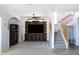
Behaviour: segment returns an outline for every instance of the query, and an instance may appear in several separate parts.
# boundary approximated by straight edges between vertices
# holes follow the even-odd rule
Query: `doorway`
[[[8,22],[9,35],[9,46],[12,46],[18,43],[20,39],[21,35],[20,37],[21,33],[20,28],[20,20],[18,18],[14,17],[13,17],[9,19]]]
[[[18,43],[18,25],[16,24],[11,24],[9,25],[10,27],[10,41],[9,39],[10,43],[9,41],[10,46],[14,45]]]

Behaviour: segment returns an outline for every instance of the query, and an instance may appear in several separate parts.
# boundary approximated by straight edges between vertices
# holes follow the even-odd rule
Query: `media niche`
[[[44,33],[44,25],[36,24],[32,24],[30,25],[29,23],[28,28],[28,33]]]
[[[46,25],[46,21],[38,22],[40,21],[35,21],[29,22],[31,21],[26,21],[25,24],[25,41],[46,41],[47,39],[47,32]]]

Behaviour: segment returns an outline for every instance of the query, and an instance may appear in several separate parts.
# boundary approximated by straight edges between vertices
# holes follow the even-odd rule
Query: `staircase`
[[[67,28],[67,24],[73,20],[74,12],[73,13],[66,16],[61,19],[61,21],[59,21],[60,27],[60,31],[61,33],[66,46],[66,48],[69,48],[69,32]]]
[[[60,31],[56,32],[55,33],[55,39],[54,43],[55,41],[54,46],[56,48],[66,48],[66,46],[62,36]]]

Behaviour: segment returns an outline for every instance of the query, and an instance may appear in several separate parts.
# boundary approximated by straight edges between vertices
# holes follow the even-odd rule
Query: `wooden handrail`
[[[66,39],[67,42],[69,36],[69,32],[68,32],[66,27],[65,24],[61,24],[61,26],[62,32],[64,36]]]
[[[70,14],[64,17],[59,21],[61,30],[62,35],[63,33],[64,38],[63,38],[66,42],[68,47],[69,41],[69,31],[67,29],[66,23],[67,24],[71,21],[72,21],[74,14],[75,13],[71,14]]]
[[[63,23],[63,22],[67,24],[68,23],[73,20],[71,19],[67,19],[71,17],[72,19],[73,15],[71,14],[70,14],[66,16],[59,21],[59,23]]]

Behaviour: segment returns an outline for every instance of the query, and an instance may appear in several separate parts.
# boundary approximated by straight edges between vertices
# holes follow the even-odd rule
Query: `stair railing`
[[[67,24],[72,21],[74,15],[72,14],[70,14],[68,15],[63,18],[62,19],[59,23],[60,23],[60,28],[61,34],[64,40],[66,47],[67,48],[69,48],[69,32],[67,28]]]

